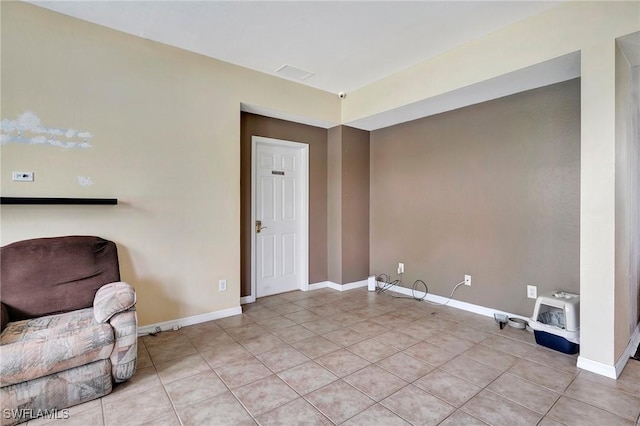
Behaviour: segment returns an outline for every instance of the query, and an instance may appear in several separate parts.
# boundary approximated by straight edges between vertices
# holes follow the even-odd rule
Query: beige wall
[[[259,136],[290,141],[304,143],[309,145],[309,283],[315,283],[327,280],[327,130],[325,129],[247,113],[241,113],[241,177],[240,181],[241,205],[241,296],[247,296],[251,294],[251,233],[255,231],[251,219],[251,136]]]
[[[579,293],[580,107],[580,80],[574,80],[371,132],[371,269],[374,274],[386,273],[395,276],[398,261],[405,264],[404,282],[409,288],[416,279],[424,280],[433,294],[448,296],[455,284],[463,280],[465,274],[472,274],[472,287],[459,287],[455,299],[526,316],[532,316],[535,300],[526,298],[526,285],[537,285],[539,294],[559,289]]]
[[[640,229],[639,225],[640,213],[640,146],[638,120],[640,115],[638,98],[639,82],[638,67],[632,68],[620,47],[616,43],[616,155],[615,198],[616,202],[615,291],[615,344],[616,358],[623,354],[638,323],[638,307],[640,272]]]
[[[112,207],[88,206],[2,206],[1,244],[33,237],[73,234],[98,235],[118,242],[122,277],[137,287],[140,325],[239,307],[240,287],[240,102],[248,103],[329,122],[340,122],[340,100],[334,95],[71,18],[21,2],[2,2],[1,53],[2,57],[1,94],[2,118],[14,119],[26,110],[38,114],[45,126],[87,130],[93,134],[91,149],[70,149],[9,143],[1,146],[2,196],[118,197],[120,204]],[[35,171],[35,183],[12,183],[8,176],[13,171]],[[95,184],[85,188],[78,184],[77,176],[90,177]],[[228,291],[217,292],[218,279],[228,280]]]

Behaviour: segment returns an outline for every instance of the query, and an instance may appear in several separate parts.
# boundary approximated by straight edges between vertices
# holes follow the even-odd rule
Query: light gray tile
[[[467,402],[462,408],[463,411],[489,424],[498,425],[531,426],[536,425],[542,416],[537,413],[501,397],[489,391],[484,390]]]
[[[435,425],[439,423],[447,417],[454,411],[454,407],[444,402],[430,394],[410,384],[382,401],[381,404],[404,419],[413,424],[428,425]]]
[[[297,399],[264,414],[256,418],[257,422],[262,426],[302,425],[332,426],[334,424],[329,420],[310,404],[302,398]]]
[[[341,423],[350,418],[363,411],[370,406],[374,404],[374,401],[344,381],[338,380],[309,394],[304,398],[332,421],[337,424]]]
[[[448,403],[456,407],[460,407],[481,390],[481,387],[475,385],[470,383],[440,369],[433,371],[414,382],[414,385],[434,395]]]
[[[232,391],[246,409],[255,417],[277,407],[285,404],[298,398],[298,394],[280,379],[276,376],[272,375],[236,389]]]
[[[487,387],[487,389],[503,397],[526,407],[543,415],[550,409],[561,395],[557,393],[516,376],[506,373],[499,377]]]
[[[370,365],[344,378],[345,381],[353,386],[357,389],[376,401],[380,401],[408,384],[407,382],[375,365]]]
[[[249,414],[231,393],[228,391],[209,399],[190,406],[176,408],[181,421],[184,426],[217,425],[232,425],[236,426],[255,425],[255,423]]]
[[[547,415],[552,419],[569,426],[576,425],[627,425],[631,426],[634,422],[615,415],[601,409],[565,396],[562,396],[558,401],[551,409]]]

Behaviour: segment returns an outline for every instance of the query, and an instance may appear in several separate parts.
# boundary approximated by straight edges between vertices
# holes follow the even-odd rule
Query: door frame
[[[303,291],[308,291],[309,287],[309,210],[309,145],[302,143],[251,135],[251,234],[251,295],[246,298],[247,303],[255,302],[257,293],[256,288],[256,234],[254,225],[256,220],[256,152],[258,144],[300,149],[301,157],[302,194],[300,202],[302,203],[302,212],[299,225],[302,242],[300,252],[297,258],[297,266],[300,270],[299,289]]]

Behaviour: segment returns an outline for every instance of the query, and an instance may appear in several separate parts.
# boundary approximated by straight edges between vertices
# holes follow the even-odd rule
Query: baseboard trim
[[[580,355],[577,360],[577,367],[584,370],[613,379],[617,379],[616,368],[615,366],[609,365],[596,361],[591,360]]]
[[[577,367],[609,378],[616,379],[619,377],[637,346],[640,342],[640,323],[636,328],[625,350],[614,365],[610,365],[588,359],[581,356],[578,356]]]
[[[255,296],[245,296],[240,298],[240,303],[241,305],[255,302],[256,299]]]
[[[369,281],[365,280],[358,281],[344,284],[340,284],[333,282],[329,281],[325,281],[311,284],[309,284],[309,290],[315,290],[325,288],[330,288],[334,290],[341,291],[347,291],[358,288],[363,287],[367,287]]]
[[[181,327],[193,325],[205,322],[242,314],[242,309],[239,305],[238,307],[187,317],[138,327],[138,335],[140,336],[149,334],[156,331],[156,328],[159,327],[161,331],[171,330],[175,327],[181,328]]]
[[[407,296],[419,298],[424,298],[428,301],[440,304],[444,304],[449,300],[446,306],[455,308],[481,315],[493,318],[495,314],[505,314],[510,317],[520,318],[526,320],[530,319],[527,317],[498,310],[457,300],[428,293],[426,294],[422,291],[415,291],[415,295],[412,291],[412,289],[399,286],[393,286],[387,290]],[[384,283],[378,282],[378,286],[384,285]]]

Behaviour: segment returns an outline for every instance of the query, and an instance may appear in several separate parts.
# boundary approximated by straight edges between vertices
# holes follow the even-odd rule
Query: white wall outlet
[[[226,291],[227,289],[227,281],[225,280],[219,280],[219,292]]]
[[[467,286],[471,286],[471,275],[465,275],[464,278],[464,284]]]
[[[529,285],[527,285],[527,297],[529,298],[536,299],[537,297],[537,286]]]
[[[34,172],[14,172],[16,171],[12,172],[12,181],[17,182],[33,182],[34,180]]]
[[[404,263],[398,263],[398,269],[397,267],[398,274],[403,274],[404,272]]]

